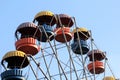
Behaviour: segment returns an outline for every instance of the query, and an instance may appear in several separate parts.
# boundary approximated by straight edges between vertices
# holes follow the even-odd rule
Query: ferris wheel
[[[72,17],[66,14],[55,14],[50,11],[42,11],[35,15],[33,22],[25,22],[19,25],[16,30],[15,33],[15,39],[16,37],[15,46],[16,50],[10,51],[5,54],[2,59],[1,63],[4,68],[4,72],[1,73],[1,79],[4,80],[116,80],[115,76],[112,71],[108,63],[108,59],[106,56],[106,52],[103,51],[99,49],[96,45],[92,36],[92,32],[89,30],[83,27],[77,27],[75,17]],[[109,70],[110,75],[107,75],[106,68],[110,69]]]

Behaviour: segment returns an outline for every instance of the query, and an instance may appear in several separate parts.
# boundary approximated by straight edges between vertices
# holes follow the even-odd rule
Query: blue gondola
[[[7,70],[2,73],[1,72],[1,77],[2,79],[0,80],[27,80],[23,77],[22,72],[22,70],[18,69],[14,69],[10,70]]]
[[[48,38],[50,41],[54,39],[54,34],[51,26],[47,25],[48,24],[44,24],[39,27],[41,34],[41,36],[40,41],[43,42],[47,42]]]
[[[81,49],[83,50],[80,50],[79,42],[78,41],[80,40],[74,40],[74,41],[71,45],[72,50],[75,54],[83,54],[83,55],[87,53],[89,50],[89,46],[87,45],[87,41],[81,40],[80,41]],[[83,53],[81,53],[81,52],[82,52]]]

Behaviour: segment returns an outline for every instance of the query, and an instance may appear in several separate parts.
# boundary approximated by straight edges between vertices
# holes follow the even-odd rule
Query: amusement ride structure
[[[70,16],[66,14],[55,14],[50,11],[42,11],[35,15],[35,16],[32,22],[25,22],[19,25],[16,30],[15,33],[15,39],[16,37],[15,46],[16,50],[10,51],[5,54],[2,59],[1,63],[4,69],[4,70],[1,74],[1,80],[117,80],[110,67],[108,62],[108,58],[106,56],[106,52],[103,51],[99,49],[98,48],[94,42],[94,40],[92,36],[92,32],[83,27],[79,27],[77,26],[75,18]],[[108,76],[106,71],[110,71]]]

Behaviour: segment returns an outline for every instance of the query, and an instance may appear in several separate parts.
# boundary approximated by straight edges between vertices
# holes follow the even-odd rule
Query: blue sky
[[[43,10],[49,10],[57,14],[63,13],[68,14],[75,17],[77,22],[77,25],[81,27],[85,27],[90,30],[92,31],[93,39],[94,37],[95,42],[99,48],[100,49],[107,52],[107,56],[112,69],[116,76],[119,78],[120,72],[119,68],[120,64],[119,62],[120,60],[119,55],[120,57],[120,47],[119,49],[120,39],[119,35],[120,33],[119,29],[120,23],[120,0],[73,0],[69,1],[65,0],[57,0],[59,1],[53,0],[11,0],[0,0],[0,21],[1,27],[0,31],[1,37],[0,42],[0,59],[2,59],[2,56],[7,52],[15,49],[14,43],[15,41],[14,33],[18,25],[24,22],[32,21],[35,15],[39,12]]]

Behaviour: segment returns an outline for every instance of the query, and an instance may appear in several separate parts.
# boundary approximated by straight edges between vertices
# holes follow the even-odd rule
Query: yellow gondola
[[[78,39],[78,35],[80,39],[85,40],[89,39],[90,35],[90,32],[85,28],[78,28],[74,29],[72,33],[74,34],[74,39]],[[77,36],[77,32],[78,30],[78,34]]]
[[[112,76],[107,76],[102,79],[104,80],[117,80]]]
[[[6,53],[3,58],[1,63],[3,64],[5,60],[8,64],[7,67],[11,69],[18,68],[18,69],[23,68],[27,66],[28,66],[29,62],[29,61],[25,53],[21,51],[11,51],[7,53]]]
[[[48,25],[52,26],[56,23],[56,19],[53,12],[49,11],[42,11],[38,13],[37,13],[34,18],[34,21],[33,22],[37,21],[39,25],[47,24]]]

